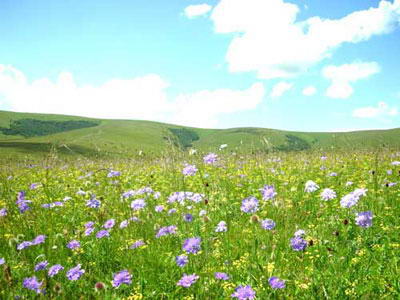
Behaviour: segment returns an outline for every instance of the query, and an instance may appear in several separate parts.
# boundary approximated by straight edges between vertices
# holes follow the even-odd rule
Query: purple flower
[[[274,198],[277,194],[273,185],[266,185],[260,190],[261,194],[262,192],[263,200],[270,200]]]
[[[161,238],[159,237],[172,234],[176,234],[177,227],[173,225],[171,225],[169,226],[163,227],[159,229],[156,235],[156,238]]]
[[[184,274],[182,278],[178,281],[177,285],[180,286],[187,288],[189,287],[196,282],[199,278],[200,277],[195,274],[188,275]]]
[[[305,231],[301,229],[297,230],[294,234],[295,237],[301,237],[305,235]]]
[[[85,270],[83,269],[81,269],[81,264],[78,264],[76,267],[72,268],[68,271],[66,275],[69,280],[74,281],[79,279],[85,272]]]
[[[358,213],[355,219],[357,225],[363,227],[363,228],[367,228],[372,226],[372,221],[373,215],[371,211],[364,211],[366,212],[362,212]]]
[[[42,261],[35,265],[34,270],[35,272],[46,269],[48,265],[48,262],[46,261]]]
[[[315,191],[319,189],[319,186],[314,181],[310,180],[308,180],[305,185],[305,192],[306,192],[310,193]]]
[[[31,202],[30,200],[26,200],[25,197],[25,192],[23,191],[19,191],[17,195],[17,199],[16,203],[19,209],[20,213],[24,213],[25,211],[30,209],[29,205],[27,204]]]
[[[31,189],[29,190],[35,190],[39,185],[39,183],[32,183],[29,188]]]
[[[85,223],[85,225],[84,225],[86,229],[89,228],[90,228],[94,227],[95,223],[92,221],[88,221],[90,222]]]
[[[159,205],[155,207],[155,211],[158,212],[162,212],[164,210],[164,206],[163,205]]]
[[[184,241],[182,249],[186,252],[189,253],[194,253],[194,254],[200,251],[201,249],[200,245],[201,243],[201,238],[199,237],[195,237],[193,238],[189,238]]]
[[[25,241],[21,242],[18,246],[17,244],[17,250],[22,250],[29,247],[33,245],[31,241]]]
[[[182,171],[183,175],[187,176],[191,176],[195,175],[198,170],[195,165],[193,165],[185,164],[185,166],[183,170]]]
[[[35,275],[31,277],[25,278],[23,281],[23,287],[27,289],[35,291],[38,294],[42,292],[41,287],[43,283],[44,282],[38,282],[38,281]]]
[[[230,278],[228,274],[221,272],[215,272],[214,275],[216,279],[221,280],[229,280]]]
[[[100,238],[98,239],[105,237],[109,237],[110,233],[109,235],[109,231],[105,230],[100,230],[98,233],[97,231],[96,238]]]
[[[362,189],[357,189],[350,193],[346,195],[341,198],[340,203],[341,207],[345,208],[349,208],[356,205],[361,197],[365,196],[367,191],[367,189],[360,188]]]
[[[271,287],[271,288],[276,289],[281,289],[285,288],[285,281],[280,279],[279,278],[274,276],[274,277],[269,278],[269,280],[268,281]]]
[[[94,197],[96,196],[92,196],[91,199],[87,200],[86,202],[86,206],[90,207],[91,208],[100,208],[101,204],[101,202]]]
[[[96,229],[92,227],[88,227],[90,228],[85,229],[84,235],[87,236],[91,235],[94,231]]]
[[[138,199],[131,202],[131,208],[136,211],[143,209],[146,205],[146,203],[144,199]]]
[[[245,300],[250,299],[248,300],[255,299],[256,292],[252,289],[250,285],[245,286],[239,285],[235,290],[235,291],[231,296],[232,298],[236,298],[240,300]]]
[[[2,208],[1,210],[0,208],[0,217],[6,216],[7,214],[7,209],[6,208]]]
[[[129,220],[125,220],[121,222],[119,226],[120,229],[126,228],[128,226],[129,222]]]
[[[214,153],[210,153],[202,158],[204,159],[203,160],[205,164],[211,164],[209,165],[216,163],[218,159],[218,155]]]
[[[79,241],[75,240],[71,240],[67,245],[68,248],[73,250],[79,248],[81,246]]]
[[[126,270],[124,270],[114,274],[114,277],[112,281],[112,286],[114,287],[118,287],[122,284],[126,284],[128,285],[132,283],[132,278],[131,274]]]
[[[0,265],[6,264],[5,263],[5,259],[4,258],[0,258]]]
[[[326,201],[331,200],[336,198],[336,192],[333,190],[329,188],[325,188],[321,193],[320,195],[322,200]]]
[[[59,264],[55,264],[57,265],[54,265],[49,268],[48,275],[49,277],[53,277],[59,273],[59,271],[63,270],[65,268],[61,265]]]
[[[168,210],[168,215],[170,215],[175,213],[178,211],[174,208]]]
[[[141,247],[145,245],[145,242],[143,240],[139,240],[135,242],[128,248],[133,249],[135,249]]]
[[[121,173],[122,172],[118,171],[111,170],[107,175],[108,178],[116,177],[121,175]]]
[[[104,228],[109,229],[113,228],[114,224],[115,226],[115,221],[114,219],[111,219],[107,220],[103,226]]]
[[[276,224],[273,220],[269,219],[266,219],[261,221],[261,227],[266,230],[271,230],[275,228]]]
[[[32,245],[36,245],[41,244],[45,242],[46,236],[44,235],[39,235],[33,240],[32,241]]]
[[[303,238],[299,236],[294,236],[290,241],[291,246],[293,250],[298,251],[302,251],[306,249],[307,245],[307,241],[303,239]]]
[[[176,263],[179,267],[184,267],[189,261],[188,257],[185,255],[180,255],[175,257],[177,258],[175,259]]]
[[[251,196],[247,198],[246,198],[242,201],[241,210],[246,213],[255,213],[258,209],[258,201],[255,197]]]
[[[184,221],[188,222],[192,222],[193,220],[193,215],[188,213],[189,214],[185,214],[183,217]]]
[[[216,230],[215,228],[215,232],[226,232],[228,230],[227,225],[225,221],[220,221],[217,225]]]

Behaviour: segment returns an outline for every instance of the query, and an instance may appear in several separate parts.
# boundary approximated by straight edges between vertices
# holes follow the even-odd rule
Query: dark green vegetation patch
[[[282,145],[277,146],[275,150],[284,151],[299,151],[311,149],[311,147],[309,143],[303,139],[297,136],[289,134],[288,134],[284,137],[286,137],[286,143]]]
[[[14,120],[10,122],[10,127],[6,128],[0,127],[1,132],[6,135],[18,135],[26,137],[43,136],[62,132],[72,130],[85,128],[92,127],[99,125],[98,122],[82,120],[55,121],[48,121],[33,119],[21,119],[19,120]]]
[[[179,146],[183,148],[188,148],[193,146],[192,142],[199,140],[199,136],[195,131],[185,128],[168,128],[175,137]]]

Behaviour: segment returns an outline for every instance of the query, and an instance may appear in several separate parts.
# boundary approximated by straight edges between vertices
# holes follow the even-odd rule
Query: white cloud
[[[367,78],[372,75],[378,73],[380,69],[379,65],[375,62],[354,62],[354,63],[337,66],[328,66],[323,69],[323,76],[331,80],[331,84],[326,91],[326,96],[333,98],[338,98],[345,99],[350,97],[353,93],[353,89],[350,83],[358,81],[358,80]]]
[[[286,82],[283,81],[278,83],[272,88],[270,95],[272,98],[276,98],[281,97],[284,93],[288,91],[292,88],[293,84]]]
[[[131,79],[112,79],[99,86],[79,85],[75,82],[72,73],[62,72],[55,81],[45,78],[29,82],[22,72],[11,66],[0,65],[0,97],[6,105],[14,111],[24,112],[53,113],[84,116],[100,118],[133,119],[139,119],[154,120],[201,127],[218,127],[218,119],[222,115],[253,109],[261,102],[265,94],[264,86],[260,83],[256,83],[249,88],[244,90],[221,89],[209,91],[201,91],[190,94],[184,94],[169,100],[166,91],[169,84],[158,75],[152,74]]]
[[[379,102],[377,106],[376,107],[372,106],[365,107],[356,109],[353,112],[353,117],[360,118],[370,118],[387,117],[391,117],[399,115],[399,110],[395,107],[390,107],[384,102]]]
[[[189,18],[194,18],[203,15],[207,14],[212,8],[213,7],[207,4],[200,4],[198,5],[190,5],[185,8],[184,12],[185,16]]]
[[[297,21],[297,16],[299,12],[299,7],[292,3],[286,3],[282,0],[221,0],[214,9],[211,16],[216,32],[221,34],[238,33],[234,35],[227,51],[226,58],[231,72],[243,72],[256,71],[259,78],[265,79],[281,77],[291,77],[299,74],[314,64],[332,55],[333,51],[344,43],[356,43],[368,40],[373,36],[392,32],[400,24],[400,0],[396,0],[392,3],[387,1],[381,1],[378,7],[354,12],[340,19],[323,19],[319,17],[313,17],[301,22]]]
[[[315,95],[317,91],[315,87],[313,86],[307,86],[309,87],[305,87],[302,92],[303,95],[307,96],[311,96]]]

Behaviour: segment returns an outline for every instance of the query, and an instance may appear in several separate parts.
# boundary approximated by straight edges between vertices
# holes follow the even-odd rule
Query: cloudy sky
[[[248,126],[307,131],[326,131],[400,127],[400,1],[346,0],[325,1],[317,0],[212,0],[208,1],[180,0],[0,0],[0,109],[25,112],[57,113],[105,118],[146,119],[200,127],[222,128]]]

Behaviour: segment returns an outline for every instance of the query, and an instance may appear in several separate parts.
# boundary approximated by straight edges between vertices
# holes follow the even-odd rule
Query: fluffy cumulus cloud
[[[392,32],[400,23],[400,0],[392,2],[382,0],[377,7],[367,9],[354,12],[342,18],[336,19],[327,19],[316,16],[299,22],[297,18],[300,9],[297,5],[279,0],[221,0],[214,9],[211,16],[216,32],[222,34],[228,34],[235,33],[227,51],[226,58],[231,72],[247,72],[252,71],[257,72],[259,78],[264,79],[295,76],[303,72],[316,63],[332,55],[333,51],[344,43],[356,43],[368,40],[373,36]]]
[[[331,84],[326,91],[326,96],[332,98],[336,98],[345,99],[350,97],[353,93],[353,89],[351,83],[358,81],[358,80],[367,78],[374,74],[378,73],[380,69],[379,65],[375,62],[354,62],[354,63],[337,66],[328,66],[323,69],[323,76],[331,80]]]
[[[353,117],[360,118],[381,118],[398,116],[399,112],[397,108],[395,107],[391,107],[387,104],[384,102],[379,102],[377,106],[371,106],[359,108],[354,110],[353,113]]]
[[[270,95],[272,98],[276,98],[280,97],[286,92],[290,90],[293,86],[293,84],[283,81],[274,85],[270,94]]]
[[[265,93],[263,84],[257,83],[244,90],[221,89],[208,91],[201,91],[190,94],[184,94],[172,99],[168,98],[166,91],[169,85],[167,81],[155,74],[148,75],[131,79],[112,79],[99,86],[83,85],[78,85],[74,79],[72,74],[67,72],[61,72],[56,80],[46,78],[30,81],[26,77],[21,71],[11,66],[0,65],[0,98],[3,102],[2,107],[6,107],[14,111],[27,112],[54,113],[85,116],[100,118],[114,118],[154,120],[201,127],[219,127],[218,120],[221,115],[254,109],[263,99]]]
[[[184,11],[185,16],[189,18],[193,18],[207,14],[212,8],[213,7],[207,4],[200,4],[198,5],[190,5],[185,8]]]

